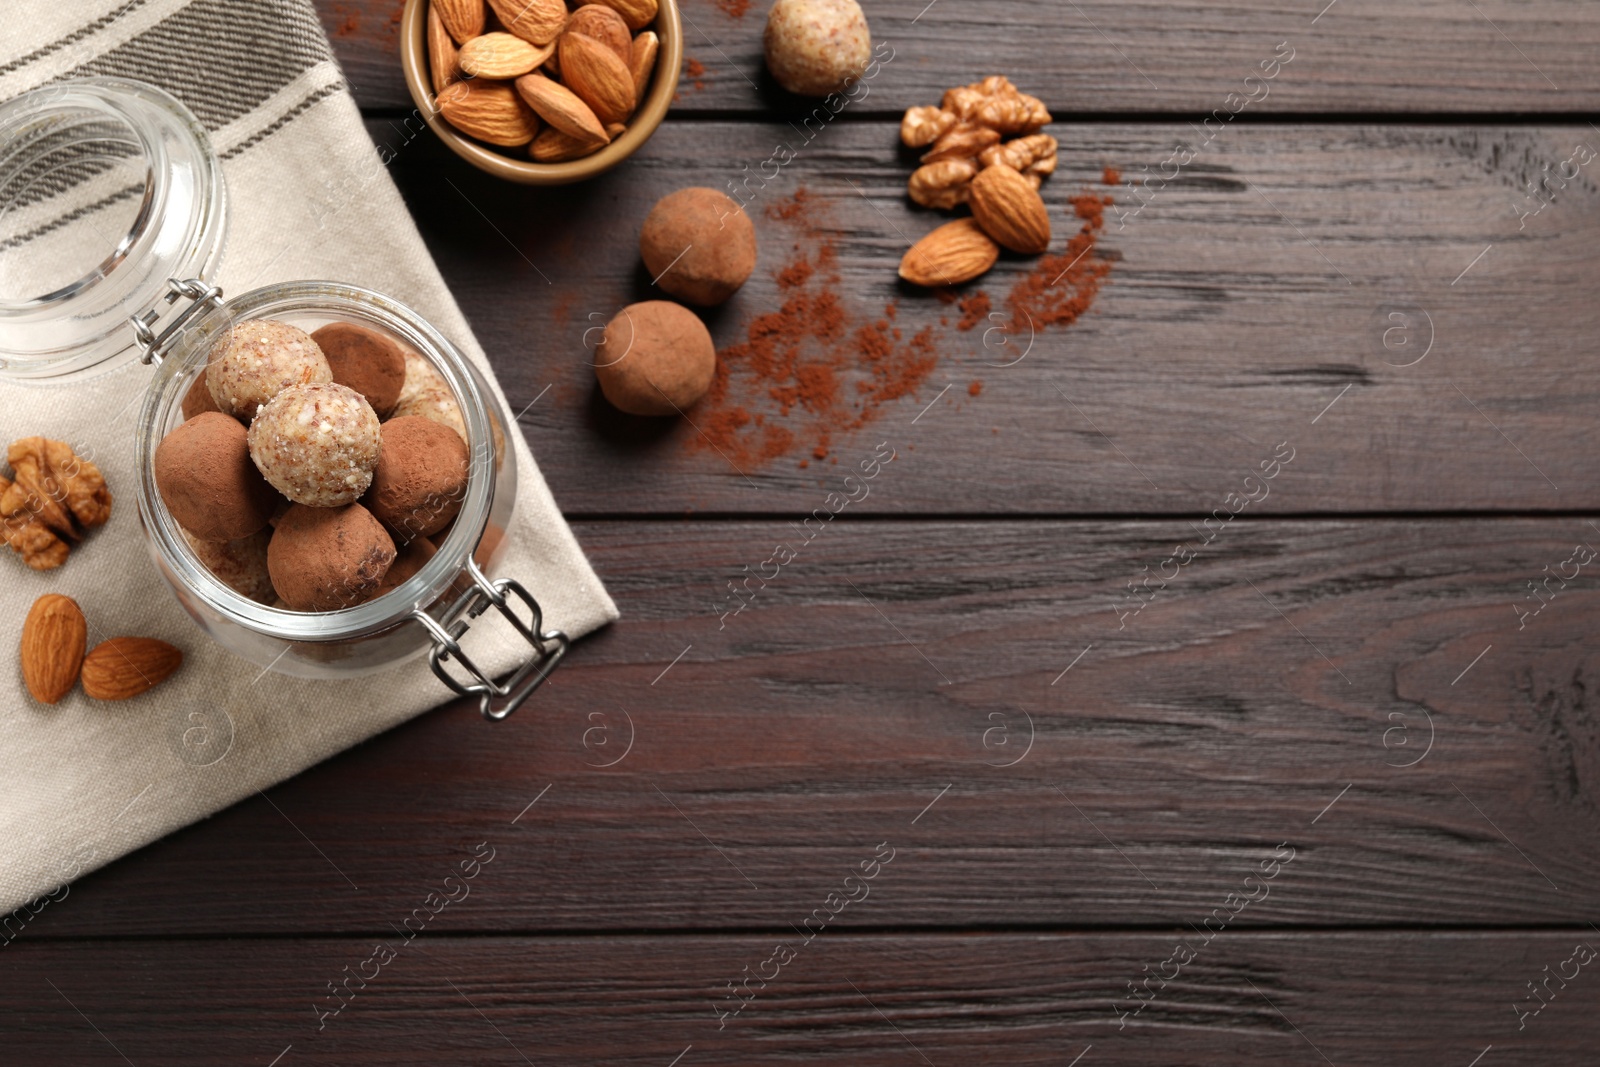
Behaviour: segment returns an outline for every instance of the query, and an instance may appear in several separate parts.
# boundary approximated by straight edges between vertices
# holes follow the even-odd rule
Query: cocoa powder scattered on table
[[[716,376],[709,391],[690,413],[696,429],[690,447],[718,453],[743,473],[800,452],[799,468],[832,457],[835,440],[871,424],[892,403],[917,392],[939,365],[941,325],[898,326],[901,308],[890,300],[879,317],[868,318],[841,296],[837,248],[825,205],[803,189],[767,207],[766,217],[791,227],[797,235],[790,256],[773,274],[783,301],[781,309],[754,317],[746,326],[744,339],[719,351]],[[996,314],[990,296],[982,290],[961,294],[944,289],[935,293],[938,303],[961,312],[955,328],[962,333],[1004,317],[1003,330],[1018,336],[1070,325],[1089,309],[1114,265],[1096,251],[1110,196],[1086,192],[1070,199],[1081,227],[1060,253],[1042,255],[1005,295],[1005,316]],[[981,381],[969,384],[968,396],[980,396]]]
[[[687,58],[685,68],[685,74],[692,82],[693,89],[697,92],[703,91],[706,86],[703,79],[707,69],[702,62],[693,58]]]
[[[1076,216],[1085,221],[1061,253],[1042,256],[1029,273],[1015,283],[1005,301],[1010,314],[1006,329],[1013,335],[1020,336],[1051,327],[1069,326],[1091,307],[1105,278],[1111,273],[1113,262],[1097,254],[1097,239],[1104,222],[1104,209],[1114,203],[1111,196],[1087,192],[1071,198]]]
[[[992,310],[990,298],[984,290],[977,290],[960,298],[959,307],[963,316],[958,322],[956,328],[965,333],[986,320]]]
[[[868,320],[841,298],[836,246],[826,227],[823,208],[803,190],[769,207],[767,217],[790,224],[799,237],[787,262],[774,273],[784,303],[779,310],[758,316],[747,325],[744,340],[720,350],[716,380],[692,414],[699,432],[693,439],[695,446],[718,451],[743,472],[797,451],[816,461],[830,458],[835,436],[857,430],[876,419],[884,406],[918,390],[939,363],[932,326],[907,334],[893,323],[898,311],[891,300],[879,318]]]

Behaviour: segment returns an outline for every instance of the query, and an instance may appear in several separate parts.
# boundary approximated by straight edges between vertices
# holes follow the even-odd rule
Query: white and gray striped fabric
[[[119,633],[159,637],[185,649],[185,666],[162,687],[124,704],[95,704],[78,691],[51,708],[30,700],[15,665],[0,674],[0,916],[86,872],[245,797],[444,701],[449,695],[423,662],[350,682],[308,682],[268,674],[215,646],[186,616],[150,561],[134,502],[133,424],[149,369],[135,363],[69,386],[0,384],[0,440],[38,434],[91,446],[117,499],[113,517],[53,572],[33,573],[8,551],[0,555],[0,642],[15,648],[21,621],[36,596],[53,591],[76,597],[91,623],[91,642]],[[379,159],[308,0],[9,0],[0,37],[0,99],[70,76],[113,75],[152,82],[180,98],[209,129],[228,184],[230,219],[223,265],[212,279],[231,294],[271,282],[317,277],[345,281],[385,292],[421,311],[493,379],[487,363]],[[579,637],[616,617],[616,611],[557,509],[527,446],[518,433],[519,496],[504,573],[517,577],[542,601],[546,625]],[[509,670],[522,656],[506,627],[475,626],[473,655],[495,672]],[[64,210],[116,211],[119,189],[92,201],[78,200]],[[464,712],[460,730],[496,729]],[[0,945],[26,929],[0,922]]]

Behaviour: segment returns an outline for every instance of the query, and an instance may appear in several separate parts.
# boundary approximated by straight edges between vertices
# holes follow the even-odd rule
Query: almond
[[[903,257],[899,270],[900,277],[913,284],[926,287],[958,285],[980,276],[994,266],[999,254],[999,247],[972,218],[963,218],[942,225],[918,241]]]
[[[655,32],[646,30],[638,34],[632,41],[629,60],[630,71],[634,81],[636,101],[644,101],[655,66],[659,49],[659,38]]]
[[[427,19],[427,43],[432,86],[435,94],[441,93],[446,87],[459,79],[458,50],[455,42],[444,25],[439,13],[438,3],[430,4]]]
[[[584,157],[598,150],[603,144],[590,140],[576,138],[552,126],[543,131],[533,142],[530,153],[537,162],[548,163],[562,162]]]
[[[636,103],[633,77],[627,64],[606,44],[581,34],[565,34],[560,38],[559,51],[563,83],[587,104],[602,124],[625,121],[632,113]]]
[[[511,79],[533,71],[550,55],[554,45],[536,46],[510,33],[494,32],[474,38],[461,47],[458,60],[460,71],[470,77],[493,79]]]
[[[446,30],[457,44],[465,43],[484,32],[486,17],[485,0],[432,0],[432,9],[437,12]]]
[[[24,621],[21,638],[20,661],[24,682],[31,695],[42,703],[55,704],[69,692],[77,682],[84,659],[87,639],[87,624],[79,606],[71,598],[56,594],[46,594],[35,601]]]
[[[173,646],[157,639],[134,637],[116,637],[101,643],[88,653],[82,664],[82,681],[86,694],[97,700],[124,700],[143,693],[161,683],[182,665],[183,653]]]
[[[491,144],[510,147],[524,145],[533,140],[539,128],[537,119],[509,84],[502,82],[463,81],[450,86],[438,98],[439,112],[450,124],[464,134]]]
[[[515,87],[522,100],[546,123],[577,141],[593,144],[597,147],[610,142],[602,124],[589,106],[570,90],[538,73],[531,73],[515,80]]]
[[[637,32],[650,24],[656,17],[658,10],[658,0],[598,0],[607,6],[617,11],[631,31]]]
[[[490,5],[506,29],[517,36],[536,45],[547,45],[553,43],[561,33],[567,19],[567,10],[563,0],[489,0]]]
[[[601,42],[611,48],[625,64],[629,62],[633,40],[633,36],[623,19],[615,10],[599,3],[586,3],[576,9],[568,19],[564,34],[576,33]]]
[[[1037,190],[1017,171],[1003,164],[985,168],[971,182],[968,199],[973,215],[984,230],[1002,246],[1022,254],[1038,254],[1047,250],[1052,235],[1046,208]]]

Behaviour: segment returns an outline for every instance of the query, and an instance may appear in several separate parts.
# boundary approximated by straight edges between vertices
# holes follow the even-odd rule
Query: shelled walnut
[[[987,148],[979,156],[980,163],[985,167],[1003,164],[1026,174],[1047,175],[1056,170],[1058,143],[1051,135],[1037,133]]]
[[[993,147],[998,147],[1001,137],[998,132],[990,128],[959,122],[932,144],[920,161],[926,164],[948,159],[973,158]]]
[[[41,437],[28,437],[11,443],[6,456],[14,474],[9,479],[0,474],[0,536],[32,570],[52,570],[66,561],[70,544],[81,541],[87,529],[104,524],[109,519],[113,499],[97,466],[75,454],[69,445]]]
[[[932,106],[909,107],[903,118],[901,129],[902,142],[909,147],[925,147],[938,139],[959,121],[954,113]]]
[[[959,120],[986,126],[1006,136],[1032,134],[1052,121],[1051,115],[1038,98],[1022,93],[1005,76],[991,76],[977,83],[947,90],[941,103],[943,109],[955,114]]]
[[[966,202],[970,183],[979,170],[973,159],[949,159],[919,167],[911,176],[908,187],[910,198],[922,206],[950,210]]]

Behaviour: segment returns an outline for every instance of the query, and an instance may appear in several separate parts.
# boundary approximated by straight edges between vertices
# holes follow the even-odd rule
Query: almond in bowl
[[[627,158],[655,131],[670,105],[683,57],[677,0],[595,0],[569,10],[564,0],[408,0],[402,21],[402,63],[410,92],[425,120],[451,149],[481,169],[524,184],[564,184],[597,175]]]

